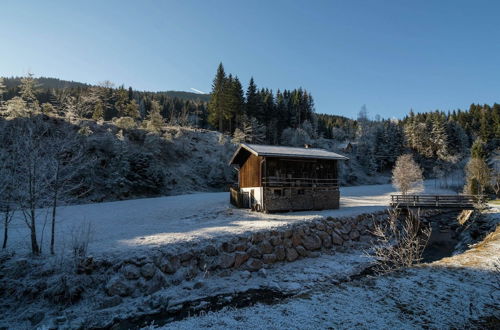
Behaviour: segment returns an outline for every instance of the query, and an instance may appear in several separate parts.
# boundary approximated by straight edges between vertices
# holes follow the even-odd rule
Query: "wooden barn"
[[[247,144],[241,144],[234,154],[230,162],[238,171],[238,186],[230,189],[231,203],[237,207],[250,208],[257,211],[270,212],[308,210],[315,209],[334,209],[339,208],[339,170],[338,162],[349,158],[323,149]]]

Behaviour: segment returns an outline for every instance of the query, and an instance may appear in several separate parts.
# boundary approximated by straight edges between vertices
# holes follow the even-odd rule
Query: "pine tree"
[[[224,92],[224,86],[227,78],[225,73],[224,68],[221,62],[218,67],[217,72],[212,85],[212,90],[209,104],[208,105],[208,121],[211,126],[220,131],[223,131],[224,127],[223,126],[224,119],[223,112]]]
[[[154,100],[151,103],[151,108],[149,113],[145,122],[145,126],[149,131],[156,132],[160,132],[164,124],[164,119],[161,114],[161,107],[158,101]]]
[[[131,100],[126,106],[125,110],[126,116],[128,116],[132,118],[137,119],[140,117],[139,106],[135,100]]]
[[[104,107],[103,102],[99,100],[95,105],[92,114],[92,119],[97,120],[95,121],[103,120],[104,116]]]
[[[257,91],[257,87],[254,81],[253,77],[251,77],[246,93],[246,115],[249,117],[257,117],[261,113],[260,106],[261,108],[260,97]]]
[[[21,98],[25,101],[28,107],[31,114],[35,114],[40,112],[39,102],[36,95],[38,91],[38,87],[32,73],[28,73],[26,77],[21,78],[21,83],[19,87],[20,91],[19,93]]]

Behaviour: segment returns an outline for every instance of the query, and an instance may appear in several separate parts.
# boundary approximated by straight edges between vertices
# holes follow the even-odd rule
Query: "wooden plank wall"
[[[257,187],[261,186],[261,168],[260,164],[261,164],[262,157],[259,157],[252,154],[249,157],[240,169],[239,174],[240,175],[239,179],[240,179],[239,183],[241,188],[250,187]]]

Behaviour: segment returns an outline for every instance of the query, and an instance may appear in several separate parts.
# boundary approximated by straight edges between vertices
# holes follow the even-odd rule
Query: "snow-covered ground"
[[[384,276],[372,277],[368,276],[358,281],[348,282],[338,285],[333,281],[330,286],[321,286],[274,305],[258,304],[254,306],[240,309],[227,308],[217,312],[208,313],[165,325],[161,329],[205,329],[209,328],[224,329],[406,329],[468,329],[497,328],[499,319],[500,293],[498,288],[500,276],[499,269],[495,269],[495,261],[500,267],[500,226],[496,231],[464,253],[429,264],[425,264]],[[489,216],[497,225],[500,220],[500,214],[496,208]],[[489,317],[496,318],[497,322],[484,324]],[[147,329],[158,329],[153,325]]]
[[[295,212],[291,213],[267,214],[232,207],[229,203],[229,196],[228,192],[216,193],[203,193],[92,204],[68,206],[59,208],[56,227],[57,245],[59,249],[70,248],[71,241],[85,225],[90,225],[92,231],[89,252],[95,254],[109,252],[126,252],[139,247],[156,247],[178,242],[204,238],[211,238],[230,234],[234,234],[285,225],[296,222],[330,216],[335,217],[350,216],[383,210],[388,206],[390,198],[396,191],[390,184],[347,187],[342,187],[340,209],[334,210]],[[29,232],[22,218],[18,217],[10,226],[9,239],[9,247],[22,251],[29,251]],[[44,212],[40,211],[38,233],[46,251],[49,240],[50,226],[44,216]],[[454,193],[447,190],[436,188],[434,183],[430,181],[425,183],[425,193]]]

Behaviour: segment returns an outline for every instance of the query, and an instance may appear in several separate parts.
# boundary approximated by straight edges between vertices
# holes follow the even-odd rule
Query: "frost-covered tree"
[[[261,144],[265,142],[266,136],[266,127],[257,120],[257,119],[253,117],[246,121],[245,121],[243,129],[243,131],[246,137],[246,141],[249,142],[257,144]]]
[[[483,195],[486,189],[490,183],[490,170],[484,159],[480,158],[472,157],[467,164],[466,169],[466,179],[467,181],[463,191],[469,194],[484,196]]]
[[[301,128],[287,128],[282,132],[281,139],[281,143],[285,145],[293,146],[298,147],[303,147],[307,144],[311,144],[311,139],[307,133],[306,131]]]
[[[32,73],[28,73],[26,77],[21,78],[21,84],[19,85],[20,93],[19,91],[20,96],[26,103],[28,107],[29,112],[31,115],[39,113],[40,109],[39,102],[37,98],[38,86],[36,82]]]
[[[160,132],[162,127],[164,126],[164,119],[161,114],[161,108],[159,102],[153,100],[151,104],[151,108],[146,120],[145,119],[144,125],[146,129],[152,132]]]
[[[240,143],[246,142],[247,136],[243,131],[238,128],[236,128],[233,134],[233,137],[232,142],[237,144]]]
[[[0,105],[3,100],[3,94],[5,94],[7,90],[6,87],[5,83],[4,82],[4,78],[2,77],[0,77]]]
[[[2,247],[4,250],[7,246],[9,226],[13,218],[13,216],[16,210],[16,197],[17,189],[16,166],[16,161],[12,154],[11,144],[9,144],[0,149],[0,168],[0,214],[2,214],[3,234],[3,240]],[[4,136],[4,134],[12,133],[5,129],[5,125],[1,125],[4,127],[0,127],[0,140],[4,143],[10,140],[9,136]]]
[[[392,182],[395,187],[401,191],[403,195],[406,195],[409,190],[419,188],[423,185],[423,175],[421,169],[410,154],[405,154],[400,156],[399,156],[393,169],[392,178]]]

